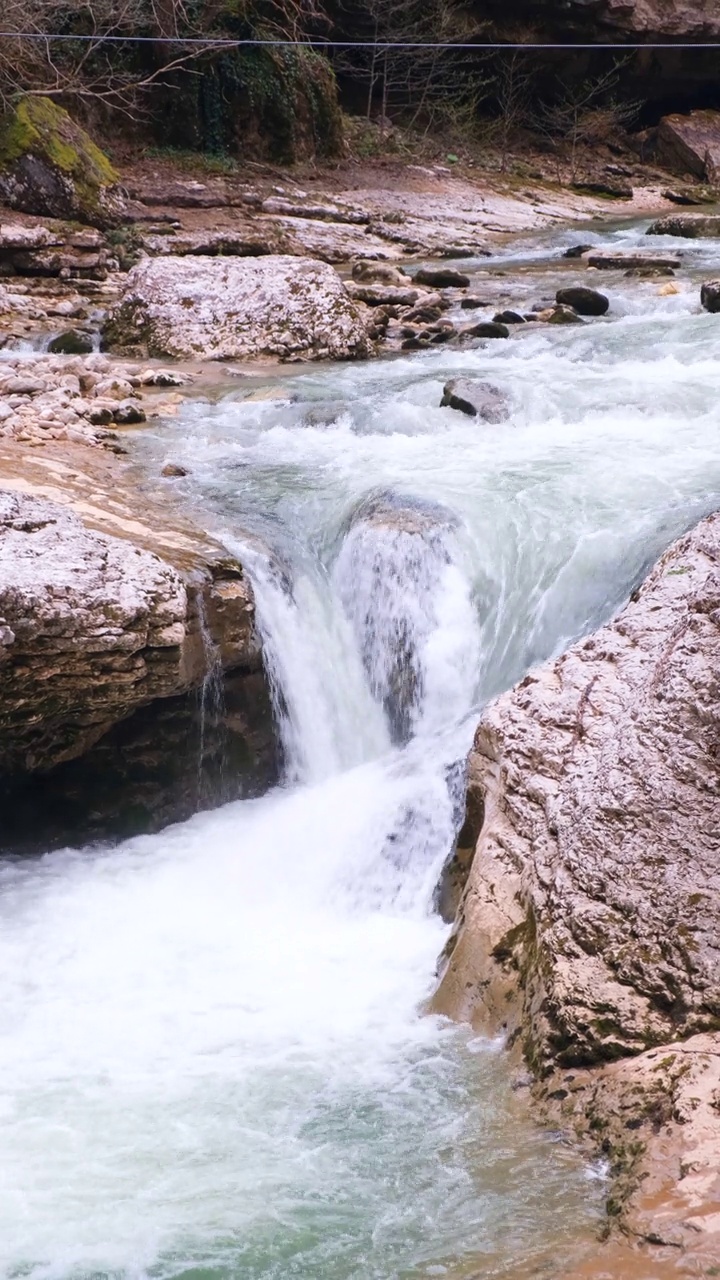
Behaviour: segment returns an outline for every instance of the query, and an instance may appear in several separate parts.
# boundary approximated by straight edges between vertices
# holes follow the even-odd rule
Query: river
[[[718,318],[699,312],[697,274],[720,257],[720,244],[694,241],[673,295],[660,294],[661,281],[608,279],[609,318],[553,330],[528,325],[510,341],[375,363],[285,371],[271,378],[219,372],[220,392],[188,402],[178,416],[137,434],[135,449],[146,468],[170,458],[190,471],[178,492],[244,560],[253,578],[284,750],[284,783],[262,799],[240,802],[112,849],[69,850],[0,864],[0,1082],[0,1275],[11,1280],[369,1280],[558,1274],[590,1243],[602,1219],[603,1169],[583,1163],[561,1136],[532,1125],[523,1092],[511,1090],[502,1044],[422,1013],[448,929],[433,910],[434,889],[462,813],[462,765],[482,703],[612,614],[665,545],[720,500],[717,387]],[[558,260],[559,250],[588,234],[565,231],[524,240],[475,265],[483,284],[525,305],[588,273]],[[460,373],[489,380],[511,396],[511,421],[492,427],[438,406],[446,378]],[[617,227],[588,237],[606,245],[634,246],[644,227]],[[410,679],[398,686],[397,652]]]

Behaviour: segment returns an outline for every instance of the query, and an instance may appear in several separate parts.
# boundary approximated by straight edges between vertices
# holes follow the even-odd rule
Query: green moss
[[[112,185],[120,179],[108,158],[64,110],[48,98],[27,96],[21,100],[14,111],[3,119],[0,129],[0,166],[5,167],[26,154],[33,153],[45,158],[57,168],[85,186]]]

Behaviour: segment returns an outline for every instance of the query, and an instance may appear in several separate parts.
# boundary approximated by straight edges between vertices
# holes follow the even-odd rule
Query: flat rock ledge
[[[245,755],[258,754],[271,769],[272,731],[270,707],[255,619],[252,589],[239,562],[203,535],[163,525],[163,512],[144,509],[148,524],[123,510],[120,491],[108,502],[109,518],[78,493],[54,502],[27,481],[27,472],[19,479],[8,478],[0,492],[0,791],[13,800],[19,843],[34,826],[31,802],[35,784],[58,805],[57,826],[64,827],[67,796],[72,795],[73,813],[96,812],[98,833],[126,832],[117,810],[145,806],[129,829],[153,829],[218,799],[201,791],[202,750],[210,750],[210,730],[231,728]],[[213,725],[203,707],[202,690],[210,672],[225,689],[215,697]],[[2,836],[12,844],[13,823],[7,823]],[[18,816],[24,805],[30,815],[27,823]],[[98,527],[114,525],[120,536]],[[208,721],[198,730],[198,715]]]
[[[124,289],[105,326],[103,338],[106,347],[119,353],[223,360],[262,356],[284,359],[344,359],[367,356],[372,350],[367,324],[336,272],[330,265],[309,258],[269,255],[264,257],[223,259],[194,256],[142,260],[129,274]]]
[[[530,1067],[542,1097],[605,1149],[620,1190],[607,1207],[637,1238],[669,1248],[715,1249],[720,1257],[720,1216],[717,1212],[720,1129],[717,1082],[720,1038],[720,513],[707,518],[668,550],[616,620],[533,672],[488,707],[478,727],[469,762],[469,802],[479,830],[475,855],[446,952],[434,1009],[490,1032],[505,1031]],[[701,1137],[686,1123],[695,1106]],[[653,1202],[641,1188],[664,1186]],[[697,1186],[686,1182],[694,1168]]]

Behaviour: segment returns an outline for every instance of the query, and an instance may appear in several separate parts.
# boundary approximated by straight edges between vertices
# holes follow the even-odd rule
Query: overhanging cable
[[[518,43],[504,42],[346,41],[314,38],[306,39],[276,39],[213,37],[149,36],[106,34],[79,34],[0,31],[0,39],[15,39],[62,42],[125,43],[169,44],[213,47],[240,47],[244,46],[312,48],[317,49],[370,49],[384,51],[400,49],[413,49],[499,51],[587,51],[602,50],[639,51],[646,50],[657,51],[720,50],[720,42],[575,42],[571,43],[527,42]]]

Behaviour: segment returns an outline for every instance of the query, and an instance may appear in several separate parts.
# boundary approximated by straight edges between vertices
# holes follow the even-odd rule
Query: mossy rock
[[[66,111],[48,98],[27,96],[0,118],[0,197],[13,207],[27,213],[62,218],[70,218],[101,227],[110,226],[118,222],[122,210],[117,188],[119,177],[108,158]]]

